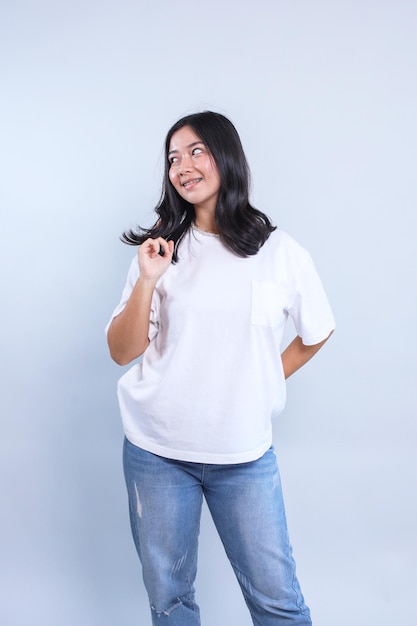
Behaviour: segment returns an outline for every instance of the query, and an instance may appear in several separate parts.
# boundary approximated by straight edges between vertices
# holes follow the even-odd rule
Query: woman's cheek
[[[177,173],[170,170],[169,174],[169,178],[171,183],[178,192],[180,188],[179,178]]]

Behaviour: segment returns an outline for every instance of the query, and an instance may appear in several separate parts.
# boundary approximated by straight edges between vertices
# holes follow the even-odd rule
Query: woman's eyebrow
[[[199,144],[203,144],[205,143],[200,140],[193,142],[185,147],[188,149],[191,148]],[[177,153],[179,149],[175,149],[168,152],[168,157],[172,154]]]

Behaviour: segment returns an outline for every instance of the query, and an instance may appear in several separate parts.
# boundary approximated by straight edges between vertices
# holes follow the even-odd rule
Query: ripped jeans
[[[198,539],[203,495],[241,588],[255,626],[311,626],[310,612],[304,601],[296,575],[287,529],[280,479],[275,454],[272,447],[257,461],[232,465],[215,465],[176,461],[157,456],[133,445],[125,438],[124,449],[124,468],[129,500],[131,524],[134,541],[142,564],[144,581],[150,601],[153,626],[200,626],[199,610],[194,598],[194,581],[196,576]]]

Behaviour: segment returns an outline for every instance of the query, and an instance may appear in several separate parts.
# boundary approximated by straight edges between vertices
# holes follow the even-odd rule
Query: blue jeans
[[[197,568],[197,550],[202,504],[204,496],[228,557],[237,577],[255,626],[311,626],[310,612],[304,601],[296,575],[288,534],[279,473],[274,451],[272,447],[259,459],[252,462],[230,465],[213,465],[170,460],[145,451],[124,440],[124,469],[129,498],[131,525],[134,540],[143,569],[143,575],[151,606],[152,622],[153,626],[200,626],[199,610],[194,598],[194,584]]]

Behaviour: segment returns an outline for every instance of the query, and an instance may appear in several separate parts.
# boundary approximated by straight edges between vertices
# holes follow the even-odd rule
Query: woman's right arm
[[[107,337],[111,358],[120,365],[126,365],[143,353],[149,344],[149,328],[152,299],[155,286],[158,280],[170,265],[174,248],[174,242],[160,238],[147,240],[139,247],[138,256],[140,274],[123,311],[113,319],[108,330]],[[160,251],[161,247],[164,253],[162,257]]]

